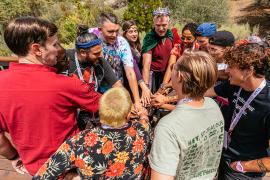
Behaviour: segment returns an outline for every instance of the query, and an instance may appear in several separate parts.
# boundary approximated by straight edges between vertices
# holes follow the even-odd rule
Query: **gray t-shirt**
[[[154,139],[149,158],[151,168],[156,171],[162,174],[173,176],[177,179],[184,179],[188,180],[193,179],[213,179],[217,171],[221,155],[223,143],[224,131],[224,120],[218,105],[210,98],[206,97],[203,106],[199,108],[192,107],[185,104],[177,105],[176,109],[166,116],[162,118],[155,129]]]

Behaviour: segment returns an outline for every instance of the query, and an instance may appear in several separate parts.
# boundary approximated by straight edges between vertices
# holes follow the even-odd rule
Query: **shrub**
[[[154,10],[158,7],[162,6],[162,4],[161,0],[132,0],[128,5],[128,9],[125,11],[124,16],[124,20],[130,20],[132,19],[136,21],[138,28],[138,29],[141,33],[143,31],[147,32],[152,28],[153,24],[153,19],[152,14]]]
[[[221,27],[217,29],[220,30],[225,30],[229,31],[233,33],[237,41],[238,40],[245,39],[249,36],[253,34],[259,34],[259,26],[254,26],[252,29],[251,27],[248,23],[244,24],[237,24],[231,23],[233,24],[225,24],[221,26]]]
[[[249,36],[253,34],[258,34],[259,32],[259,26],[254,26],[252,29],[251,27],[248,23],[244,24],[226,23],[218,27],[218,31],[225,30],[232,32],[236,39],[236,40],[245,39]],[[178,30],[178,31],[180,35],[185,24],[175,23],[173,26],[174,28],[175,26]]]
[[[199,24],[205,22],[214,22],[218,24],[221,24],[225,22],[228,16],[228,7],[227,0],[164,0],[164,4],[168,6],[171,9],[172,13],[172,17],[171,19],[175,22],[173,23],[179,22],[184,23],[191,22],[195,22]]]

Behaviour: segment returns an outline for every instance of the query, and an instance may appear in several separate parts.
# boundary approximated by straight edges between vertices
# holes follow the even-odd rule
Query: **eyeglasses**
[[[181,36],[181,38],[184,42],[184,40],[190,41],[193,40],[193,37],[189,37]]]

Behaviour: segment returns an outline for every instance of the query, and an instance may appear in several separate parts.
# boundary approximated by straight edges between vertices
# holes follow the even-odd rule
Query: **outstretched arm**
[[[135,73],[133,67],[124,66],[126,67],[124,67],[126,74],[129,84],[130,88],[132,92],[135,103],[135,106],[137,109],[140,103],[140,98],[139,94],[138,85]]]
[[[147,86],[149,87],[150,72],[150,68],[152,59],[152,54],[146,53],[144,53],[143,56],[143,68],[142,73],[143,79]]]
[[[230,164],[231,168],[235,170],[236,171],[238,171],[236,167],[238,162],[238,164],[240,163],[243,168],[243,171],[248,172],[270,172],[270,157],[264,157],[266,158],[257,159],[248,161],[244,161],[234,162]]]
[[[163,83],[166,84],[170,82],[172,71],[173,66],[176,62],[177,58],[176,55],[172,54],[171,54],[169,59],[166,71],[163,79]]]

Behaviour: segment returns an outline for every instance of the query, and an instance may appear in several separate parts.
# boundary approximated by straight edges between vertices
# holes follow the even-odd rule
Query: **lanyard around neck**
[[[235,104],[235,109],[232,117],[232,121],[229,129],[229,134],[231,134],[233,130],[239,121],[241,117],[250,104],[255,98],[262,90],[266,85],[266,80],[264,79],[261,83],[259,87],[257,88],[256,89],[250,96],[239,111],[240,112],[236,113],[236,109],[238,105],[238,100],[240,96],[240,94],[242,90],[242,88],[240,88],[237,94],[237,98]]]
[[[93,79],[95,79],[94,86],[95,87],[95,91],[99,90],[98,89],[98,82],[96,77],[94,73],[94,67],[92,66],[91,65],[90,72],[91,70],[90,75],[89,82],[87,83],[93,83]],[[77,57],[77,53],[75,51],[75,61],[76,67],[78,74],[80,80],[84,82],[85,82],[85,81],[83,77],[79,62]]]

